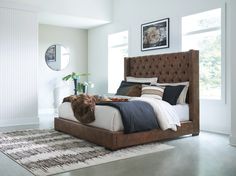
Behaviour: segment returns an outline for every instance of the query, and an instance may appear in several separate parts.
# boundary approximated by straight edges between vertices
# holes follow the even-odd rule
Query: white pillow
[[[126,80],[127,82],[131,82],[146,83],[157,83],[158,78],[157,77],[145,78],[132,77],[128,76],[127,78],[126,76]]]
[[[160,86],[154,86],[142,85],[142,92],[141,97],[149,97],[157,99],[162,100],[163,95],[164,91],[165,88]]]
[[[181,82],[177,83],[151,83],[151,85],[160,86],[172,86],[183,85],[185,86],[180,94],[180,95],[177,101],[177,104],[186,104],[186,98],[188,90],[189,84],[189,82]]]

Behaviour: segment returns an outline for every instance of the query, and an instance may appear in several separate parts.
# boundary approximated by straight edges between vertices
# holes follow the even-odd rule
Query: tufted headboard
[[[190,83],[189,88],[188,97],[187,97],[190,109],[190,119],[192,120],[199,119],[199,56],[199,51],[195,50],[191,50],[187,52],[169,53],[165,54],[153,55],[134,57],[126,57],[124,61],[124,75],[126,80],[126,76],[141,77],[158,77],[158,82],[163,83],[170,83],[190,81],[188,82]],[[199,124],[199,120],[198,121],[197,125]]]

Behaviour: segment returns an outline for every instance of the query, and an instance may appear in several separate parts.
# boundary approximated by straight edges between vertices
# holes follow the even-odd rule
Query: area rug
[[[118,160],[125,159],[146,154],[167,150],[174,147],[164,144],[158,143],[154,143],[145,145],[141,145],[120,150],[116,151],[112,151],[108,150],[103,147],[88,142],[54,130],[25,130],[23,131],[16,131],[12,132],[0,133],[0,151],[25,168],[35,175],[38,176],[46,176],[69,171],[77,169],[100,164]]]

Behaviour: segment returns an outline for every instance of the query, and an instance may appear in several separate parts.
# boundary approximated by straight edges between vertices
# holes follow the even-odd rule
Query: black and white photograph
[[[142,24],[141,28],[142,42],[141,41],[142,46],[141,50],[143,51],[156,49],[167,48],[169,47],[169,18],[165,18],[167,19],[164,19],[156,21],[143,24]]]

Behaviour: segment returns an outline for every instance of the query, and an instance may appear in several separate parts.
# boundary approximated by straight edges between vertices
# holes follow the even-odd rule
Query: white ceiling
[[[111,22],[112,10],[112,0],[0,0],[0,7],[7,7],[33,11],[35,11],[38,13],[39,23],[42,24],[48,24],[53,25],[70,27],[87,29],[99,26]]]
[[[78,17],[65,15],[49,13],[40,13],[39,16],[39,23],[42,24],[46,24],[60,26],[77,28],[84,29],[88,29],[99,26],[105,24],[109,23],[109,21],[100,20],[91,18]]]

